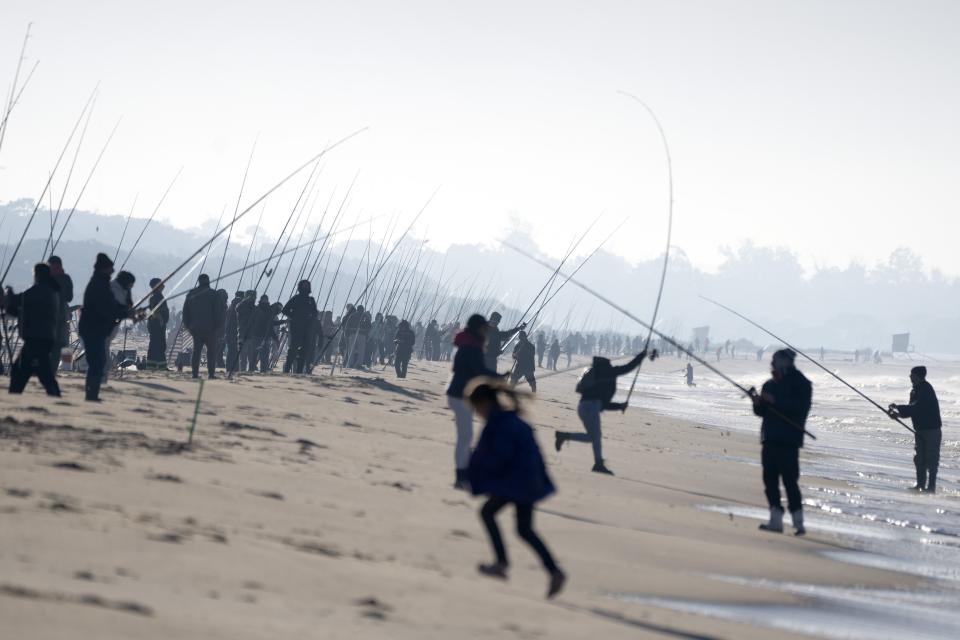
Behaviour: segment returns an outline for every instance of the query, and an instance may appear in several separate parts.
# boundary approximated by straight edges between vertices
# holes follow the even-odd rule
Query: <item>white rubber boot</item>
[[[791,512],[792,521],[796,536],[802,536],[806,533],[804,525],[803,511],[798,509],[798,510]]]
[[[770,508],[770,518],[768,523],[761,524],[759,527],[761,530],[779,533],[783,533],[783,517],[784,513],[782,508]]]

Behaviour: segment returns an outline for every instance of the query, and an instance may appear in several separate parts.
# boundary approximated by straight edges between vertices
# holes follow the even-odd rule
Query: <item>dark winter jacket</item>
[[[942,422],[938,399],[932,385],[924,379],[911,389],[909,405],[897,405],[897,411],[901,416],[911,418],[914,429],[918,431],[936,430],[942,428]]]
[[[497,361],[502,351],[504,342],[508,340],[515,334],[521,330],[520,326],[507,330],[502,330],[492,325],[488,325],[484,350],[484,354],[486,366],[491,370],[495,370]]]
[[[408,327],[401,327],[396,332],[394,339],[394,344],[396,345],[395,354],[397,358],[406,359],[410,357],[413,351],[416,337],[412,329]]]
[[[522,372],[529,371],[533,371],[535,367],[536,349],[533,343],[526,341],[519,341],[513,351],[513,355],[516,362],[516,370]]]
[[[275,335],[273,329],[273,322],[276,315],[272,306],[267,302],[259,302],[255,308],[253,316],[253,326],[251,334],[254,338],[261,340]]]
[[[69,342],[70,323],[69,325],[70,313],[69,308],[74,296],[74,290],[72,278],[67,273],[60,273],[52,276],[59,289],[60,307],[60,315],[58,319],[58,328],[57,343],[65,347]]]
[[[226,340],[235,342],[238,338],[239,326],[237,311],[240,300],[235,299],[227,308],[224,323],[224,331]]]
[[[292,297],[284,307],[282,312],[289,320],[289,330],[292,337],[299,338],[305,338],[310,335],[314,328],[318,314],[317,306],[314,298],[308,295],[298,293]]]
[[[498,496],[521,504],[532,504],[545,498],[554,492],[555,488],[547,472],[543,458],[531,427],[513,411],[499,411],[491,414],[470,459],[468,470],[468,476],[473,494]]]
[[[113,293],[109,275],[102,273],[95,272],[91,278],[84,292],[83,305],[78,326],[78,332],[82,336],[105,338],[112,332],[118,321],[128,316],[129,311],[125,305],[119,303]]]
[[[772,405],[762,400],[754,404],[754,413],[762,418],[761,433],[761,442],[765,444],[774,444],[798,447],[803,447],[804,434],[801,429],[805,424],[812,402],[812,384],[799,370],[793,369],[778,381],[771,379],[763,385],[762,392],[772,395],[775,401]]]
[[[34,285],[21,293],[10,296],[6,301],[8,314],[18,318],[18,329],[24,341],[55,341],[58,336],[59,320],[62,316],[58,285],[52,278]]]
[[[166,301],[162,293],[156,292],[149,297],[149,304],[150,308],[155,310],[148,320],[148,330],[152,332],[161,331],[165,331],[167,325],[169,321],[169,309]]]
[[[222,325],[223,315],[219,298],[216,291],[211,289],[208,285],[202,285],[191,290],[188,294],[184,303],[183,312],[183,326],[193,335],[211,335]]]
[[[576,390],[581,396],[582,401],[600,400],[604,409],[612,409],[611,401],[616,392],[617,386],[617,377],[629,373],[641,364],[647,353],[642,352],[625,365],[613,366],[608,358],[594,357],[591,368],[585,373],[577,385]]]
[[[254,320],[254,314],[256,307],[256,301],[251,297],[247,296],[238,304],[236,309],[238,326],[239,338],[241,341],[253,336]]]
[[[463,330],[454,339],[454,344],[457,348],[453,363],[453,376],[445,395],[462,398],[467,384],[472,378],[483,375],[494,376],[498,375],[494,369],[488,368],[484,360],[483,341],[481,337],[467,330]]]

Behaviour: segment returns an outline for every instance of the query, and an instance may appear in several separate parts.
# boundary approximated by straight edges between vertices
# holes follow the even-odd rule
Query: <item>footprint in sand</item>
[[[361,608],[360,616],[376,620],[386,620],[389,613],[393,611],[392,607],[374,597],[368,597],[355,600],[353,604]]]
[[[51,466],[55,468],[66,470],[85,472],[96,472],[93,468],[74,461],[62,461],[51,464]]]

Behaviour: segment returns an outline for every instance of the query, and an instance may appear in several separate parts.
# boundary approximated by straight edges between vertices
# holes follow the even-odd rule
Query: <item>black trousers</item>
[[[787,496],[789,512],[793,512],[802,509],[802,498],[798,483],[800,475],[799,462],[799,448],[794,446],[771,443],[763,443],[762,448],[762,471],[766,497],[770,508],[782,509],[779,484],[782,479]]]
[[[81,335],[87,365],[87,371],[85,381],[85,392],[87,400],[98,400],[104,372],[106,365],[106,348],[107,336],[97,335]]]
[[[193,340],[193,351],[191,364],[193,377],[198,377],[201,360],[201,352],[204,346],[207,352],[207,362],[208,376],[213,378],[215,370],[217,347],[216,333],[208,334],[192,334]]]
[[[917,485],[922,488],[930,488],[935,487],[939,463],[942,434],[941,428],[931,430],[917,430],[915,436],[915,453],[914,460],[917,478]]]
[[[411,355],[409,354],[398,354],[395,357],[394,366],[398,378],[406,378],[408,367]]]
[[[523,371],[519,369],[515,369],[511,375],[511,384],[515,385],[522,379],[526,379],[533,392],[536,392],[536,379],[534,369]]]
[[[25,340],[19,355],[12,363],[9,389],[9,393],[22,393],[31,376],[35,374],[45,389],[48,395],[55,396],[61,396],[60,390],[51,366],[51,351],[54,347],[54,340]]]
[[[165,326],[158,326],[149,328],[149,341],[147,355],[147,360],[149,364],[166,366],[167,357],[166,338],[166,330]]]
[[[288,373],[292,371],[298,374],[304,373],[305,369],[312,366],[314,360],[313,345],[313,341],[309,339],[309,336],[299,336],[291,334],[289,337],[289,346],[286,360],[284,366],[284,372]]]
[[[532,528],[533,505],[529,503],[514,503],[516,507],[516,519],[517,533],[534,551],[539,557],[545,569],[552,573],[558,569],[552,556],[546,546]],[[504,544],[495,517],[501,509],[512,501],[508,499],[492,495],[481,508],[480,515],[489,535],[498,563],[505,565],[509,564]]]

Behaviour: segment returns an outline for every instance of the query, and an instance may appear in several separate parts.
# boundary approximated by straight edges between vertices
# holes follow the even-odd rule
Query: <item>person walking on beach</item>
[[[694,371],[691,363],[688,363],[686,367],[686,382],[687,386],[691,387],[695,387],[696,385],[694,381]]]
[[[789,509],[796,535],[805,535],[802,506],[802,497],[798,482],[800,477],[799,450],[803,445],[805,434],[803,430],[812,402],[812,384],[795,366],[795,352],[789,349],[781,349],[773,354],[771,365],[772,378],[764,384],[760,393],[751,388],[754,413],[761,418],[762,472],[765,491],[770,511],[769,522],[760,525],[760,529],[779,533],[783,531],[783,510],[779,485],[782,480],[787,496]]]
[[[470,459],[470,451],[473,435],[473,412],[464,397],[467,382],[478,376],[498,376],[496,370],[487,367],[483,349],[489,325],[483,315],[475,314],[468,319],[466,328],[455,336],[454,343],[457,348],[452,367],[453,375],[446,392],[449,407],[453,412],[456,429],[455,460],[455,479],[454,488],[464,490],[468,488],[467,470]]]
[[[536,356],[536,350],[534,344],[529,341],[525,331],[518,332],[518,341],[513,351],[513,356],[515,363],[511,376],[511,384],[516,385],[521,379],[525,379],[534,393],[536,392],[535,362]]]
[[[469,461],[468,476],[472,494],[488,496],[479,513],[489,536],[496,558],[492,564],[479,564],[478,569],[481,574],[500,579],[507,579],[509,561],[496,518],[497,513],[508,504],[515,504],[517,533],[536,553],[549,576],[547,598],[552,598],[560,592],[567,578],[541,539],[533,529],[533,513],[535,504],[555,492],[555,488],[547,472],[543,457],[531,427],[520,417],[519,395],[499,378],[481,378],[470,381],[467,391],[471,408],[486,422],[478,443]],[[507,406],[503,405],[501,397],[509,401]]]
[[[183,308],[183,324],[193,338],[193,351],[191,363],[193,378],[198,378],[202,351],[206,346],[208,377],[212,380],[215,376],[216,354],[217,349],[215,337],[218,327],[222,325],[220,301],[217,294],[210,286],[209,275],[202,274],[198,277],[197,286],[188,293]]]
[[[20,294],[14,294],[11,289],[3,298],[7,313],[18,318],[18,329],[23,345],[17,358],[11,363],[9,392],[15,394],[22,393],[30,377],[35,374],[40,381],[49,396],[60,396],[61,392],[53,372],[50,353],[55,348],[62,316],[62,311],[59,293],[59,286],[52,276],[50,267],[44,263],[37,263],[34,268],[34,285]]]
[[[594,460],[593,472],[614,475],[605,465],[602,454],[601,412],[605,410],[625,410],[626,404],[612,402],[617,386],[617,378],[631,372],[638,367],[647,356],[645,349],[626,365],[613,366],[610,360],[604,357],[594,356],[591,368],[582,376],[575,390],[582,396],[578,405],[578,413],[586,433],[566,432],[555,432],[555,449],[559,452],[566,441],[587,442],[592,444]]]
[[[487,326],[486,341],[484,349],[484,359],[486,368],[492,371],[496,371],[497,367],[497,361],[502,351],[504,343],[509,340],[512,336],[526,327],[526,323],[522,323],[513,329],[505,330],[499,330],[499,324],[503,316],[498,312],[494,311],[491,315]]]
[[[413,351],[416,338],[415,334],[407,320],[402,320],[399,324],[393,340],[395,345],[394,362],[395,370],[398,378],[406,378],[408,367]]]
[[[915,453],[914,460],[917,482],[912,490],[935,494],[942,438],[942,420],[937,395],[931,384],[926,380],[927,370],[923,365],[911,368],[910,378],[912,386],[908,404],[902,405],[890,404],[888,412],[891,418],[910,417],[915,431]]]
[[[154,277],[149,281],[152,292],[149,299],[151,314],[147,320],[149,337],[147,356],[148,367],[166,370],[167,364],[166,333],[170,315],[169,309],[163,294],[164,286],[160,278]]]
[[[558,361],[560,356],[561,350],[560,344],[558,338],[554,337],[549,349],[548,362],[548,369],[556,371]]]
[[[84,349],[87,362],[87,369],[85,385],[85,400],[93,402],[100,402],[99,393],[106,367],[106,358],[108,339],[120,320],[130,316],[130,310],[126,305],[119,302],[112,291],[110,277],[114,270],[114,263],[104,253],[99,253],[96,258],[93,274],[85,290],[82,309],[78,326],[78,330]]]
[[[314,357],[314,347],[316,340],[314,333],[318,312],[315,300],[311,295],[311,284],[309,280],[302,280],[298,283],[297,292],[286,304],[283,309],[283,315],[289,319],[288,352],[284,367],[284,373],[292,372],[299,374],[304,373],[305,369],[313,363]]]
[[[52,370],[55,376],[61,361],[61,350],[70,344],[70,304],[74,297],[74,288],[72,278],[64,271],[62,260],[59,256],[53,255],[48,258],[47,262],[53,279],[59,287],[59,296],[61,308],[61,316],[58,320],[57,335],[54,347],[51,351],[51,362]]]

